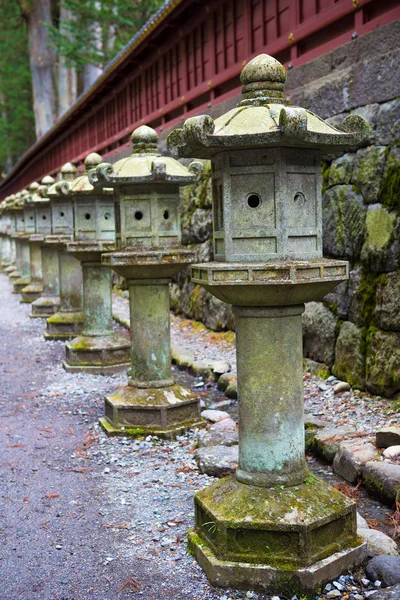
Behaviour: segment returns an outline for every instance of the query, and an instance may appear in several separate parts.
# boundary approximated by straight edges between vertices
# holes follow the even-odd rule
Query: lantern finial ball
[[[52,185],[55,181],[53,177],[49,175],[47,175],[43,177],[41,181],[41,185],[48,186]]]
[[[278,61],[272,57],[266,54],[261,54],[247,63],[241,72],[240,79],[243,86],[242,92],[245,98],[239,104],[239,106],[248,105],[263,106],[273,103],[284,104],[288,104],[284,97],[283,91],[286,79],[286,71],[283,65]]]
[[[286,71],[283,65],[277,60],[266,54],[260,54],[248,62],[243,69],[240,76],[240,80],[243,85],[260,84],[263,82],[268,82],[284,84],[286,80]]]
[[[76,174],[77,169],[76,168],[74,164],[70,162],[67,162],[61,167],[60,172],[62,175],[67,174]]]
[[[158,143],[159,139],[156,131],[150,127],[145,125],[142,125],[133,131],[131,135],[131,139],[133,147],[133,153],[153,152],[157,150]]]
[[[91,169],[96,167],[102,162],[102,158],[99,154],[95,153],[90,153],[90,154],[86,156],[85,161],[84,159],[85,171],[87,172]]]

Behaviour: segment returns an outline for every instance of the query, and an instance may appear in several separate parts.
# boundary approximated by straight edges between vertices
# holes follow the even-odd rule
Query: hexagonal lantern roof
[[[283,93],[286,76],[285,68],[274,58],[266,54],[262,54],[252,59],[243,69],[240,78],[243,85],[243,98],[236,107],[214,121],[209,115],[203,115],[186,119],[182,129],[177,129],[168,134],[167,145],[170,151],[177,156],[207,158],[224,150],[280,146],[310,148],[332,151],[357,144],[365,138],[369,130],[367,122],[360,115],[349,115],[343,121],[340,130],[332,126],[310,111],[300,107],[290,106]]]
[[[89,173],[89,180],[97,187],[103,185],[114,187],[125,184],[162,183],[172,183],[182,185],[186,185],[194,182],[196,178],[196,170],[201,167],[198,162],[188,166],[189,170],[173,158],[161,155],[158,150],[159,137],[156,131],[145,124],[134,130],[131,136],[132,146],[132,155],[117,162],[113,165],[105,162]]]
[[[40,185],[37,191],[38,198],[36,198],[37,203],[38,202],[48,202],[47,193],[51,185],[52,185],[56,182],[52,176],[47,175],[42,178]]]
[[[72,181],[63,181],[58,187],[58,191],[65,195],[84,195],[99,194],[100,190],[95,188],[91,183],[88,176],[89,171],[94,169],[100,165],[104,164],[100,155],[96,153],[90,153],[85,159],[84,163],[85,167],[84,173],[76,178]],[[112,194],[112,189],[106,188],[102,188],[102,194]]]

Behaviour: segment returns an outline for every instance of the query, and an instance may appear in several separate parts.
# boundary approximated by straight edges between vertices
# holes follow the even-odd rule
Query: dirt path
[[[124,382],[123,376],[113,378],[66,374],[60,366],[65,350],[62,342],[45,342],[42,336],[43,320],[27,318],[31,307],[19,303],[19,296],[13,295],[7,278],[0,273],[0,406],[2,417],[0,425],[0,600],[7,600],[113,600],[132,596],[131,591],[137,589],[135,595],[151,600],[165,599],[212,599],[222,597],[226,592],[214,592],[199,568],[185,552],[185,532],[192,520],[193,492],[210,480],[191,471],[190,439],[172,444],[108,439],[97,428],[97,419],[103,412],[103,395]]]

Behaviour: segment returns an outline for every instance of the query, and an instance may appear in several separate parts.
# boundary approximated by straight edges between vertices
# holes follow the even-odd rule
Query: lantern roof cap
[[[101,194],[108,195],[113,193],[112,189],[99,187],[103,189],[96,189],[91,183],[88,176],[89,171],[97,167],[101,167],[103,165],[101,156],[96,153],[91,153],[84,159],[85,169],[84,173],[80,175],[71,181],[66,180],[58,182],[56,189],[58,195],[97,195]]]
[[[124,184],[163,183],[171,183],[183,185],[194,183],[202,166],[199,162],[193,163],[187,168],[172,157],[161,155],[158,150],[158,135],[155,130],[144,125],[134,130],[131,136],[132,146],[132,156],[117,161],[114,165],[107,163],[98,166],[89,173],[89,179],[94,186],[99,187],[106,185],[112,187],[117,187]]]
[[[251,60],[242,70],[241,79],[243,86],[243,98],[236,107],[214,121],[209,115],[203,115],[187,119],[182,128],[172,131],[167,138],[167,146],[174,156],[208,158],[221,151],[228,150],[270,147],[295,147],[320,149],[329,152],[358,144],[368,135],[369,124],[360,116],[355,114],[347,116],[338,130],[310,111],[300,107],[290,106],[283,93],[286,76],[284,67],[273,57],[263,54]]]

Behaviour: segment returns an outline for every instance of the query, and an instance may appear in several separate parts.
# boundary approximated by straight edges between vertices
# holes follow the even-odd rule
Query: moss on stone
[[[400,150],[395,146],[392,148],[388,147],[386,154],[387,158],[385,171],[382,183],[379,192],[379,200],[389,211],[394,210],[400,211]]]

